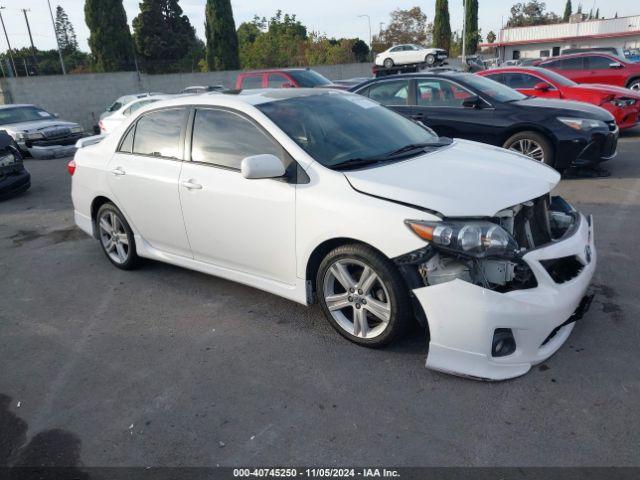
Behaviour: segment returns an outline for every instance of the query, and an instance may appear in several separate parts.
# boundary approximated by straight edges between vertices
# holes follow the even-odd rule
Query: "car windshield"
[[[440,140],[433,133],[410,120],[364,97],[352,94],[343,94],[329,92],[317,95],[299,96],[262,104],[257,107],[312,157],[326,167],[333,168],[350,161],[380,157],[411,146],[429,143],[435,143]]]
[[[464,81],[470,86],[474,88],[482,94],[499,102],[506,102],[522,100],[528,97],[502,84],[490,79],[483,77],[469,74],[464,76]]]
[[[567,78],[562,75],[550,70],[544,70],[544,75],[554,82],[562,86],[573,86],[577,85],[577,83]]]
[[[29,106],[23,107],[13,107],[0,109],[0,125],[10,124],[34,121],[54,118],[53,115],[40,108]]]
[[[299,87],[306,88],[310,88],[322,86],[331,85],[332,82],[325,77],[318,73],[312,70],[294,70],[292,71],[286,72],[295,80]]]

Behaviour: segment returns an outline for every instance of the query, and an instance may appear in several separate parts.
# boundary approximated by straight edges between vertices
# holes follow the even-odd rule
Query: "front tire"
[[[411,319],[410,301],[406,285],[392,262],[370,247],[358,244],[350,244],[336,248],[327,255],[321,263],[316,278],[316,284],[319,301],[325,315],[335,330],[350,341],[363,346],[375,348],[384,346],[401,337],[406,331]]]
[[[434,54],[428,54],[425,58],[425,62],[428,66],[432,66],[435,64],[436,60],[436,58]]]
[[[119,269],[130,270],[139,266],[140,260],[136,252],[135,238],[131,229],[123,215],[117,207],[112,203],[105,203],[99,209],[97,213],[95,222],[99,240],[103,251],[111,263]]]
[[[389,69],[393,67],[394,65],[394,61],[390,58],[388,58],[384,60],[383,64],[385,68]]]
[[[628,88],[635,91],[640,91],[640,78],[636,79],[635,79],[630,82],[627,88]]]
[[[506,140],[502,147],[522,154],[552,167],[555,165],[553,147],[550,141],[544,136],[536,132],[530,131],[526,131],[517,133]]]

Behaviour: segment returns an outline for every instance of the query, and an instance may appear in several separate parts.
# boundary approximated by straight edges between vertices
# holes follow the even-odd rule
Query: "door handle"
[[[181,186],[189,190],[200,190],[204,187],[200,184],[196,183],[192,180],[181,181]]]
[[[121,167],[116,167],[115,169],[111,170],[111,173],[114,175],[118,176],[122,176],[126,174],[125,170]]]

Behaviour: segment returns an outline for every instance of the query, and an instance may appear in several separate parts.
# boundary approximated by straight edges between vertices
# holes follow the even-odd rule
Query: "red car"
[[[245,72],[239,74],[237,78],[235,87],[237,90],[263,88],[307,88],[324,87],[337,88],[331,81],[315,71],[307,68],[286,68],[284,69],[274,69]]]
[[[640,120],[640,92],[610,85],[588,84],[579,84],[551,70],[534,67],[509,67],[478,72],[477,74],[489,78],[512,88],[526,95],[530,96],[580,101],[597,105],[607,110],[615,117],[617,125],[621,130],[636,126]]]
[[[538,66],[556,71],[566,77],[579,83],[591,83],[613,85],[640,91],[640,63],[628,62],[614,55],[597,52],[590,52],[562,56],[539,62]]]

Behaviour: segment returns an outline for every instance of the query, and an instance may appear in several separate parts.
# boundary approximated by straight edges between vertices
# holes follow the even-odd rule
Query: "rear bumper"
[[[8,175],[1,179],[0,180],[0,200],[14,196],[24,192],[30,188],[31,184],[31,178],[29,173],[24,169],[16,173]]]
[[[593,225],[582,215],[577,229],[571,237],[531,251],[523,257],[535,275],[538,285],[534,288],[500,293],[460,280],[416,289],[412,291],[426,313],[430,335],[429,351],[426,364],[429,368],[459,375],[491,380],[504,380],[525,374],[534,365],[546,360],[558,350],[569,336],[574,326],[572,315],[577,312],[586,294],[596,267],[596,253],[593,236]],[[540,261],[560,258],[576,256],[583,266],[579,274],[570,280],[560,284],[553,280]],[[517,347],[512,354],[504,357],[493,357],[491,351],[494,332],[498,329],[511,329]]]
[[[18,145],[22,152],[30,155],[36,159],[44,159],[61,158],[73,156],[77,150],[75,146],[76,142],[86,136],[86,134],[78,134],[55,140],[41,140],[35,141],[19,142]]]

